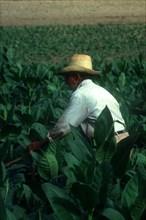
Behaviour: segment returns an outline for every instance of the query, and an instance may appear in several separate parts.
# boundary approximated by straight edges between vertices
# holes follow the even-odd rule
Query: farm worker
[[[51,141],[55,139],[59,139],[66,135],[70,132],[70,125],[76,127],[80,127],[84,134],[89,138],[93,138],[94,134],[94,128],[95,122],[98,117],[106,106],[108,107],[110,111],[114,121],[114,125],[115,135],[117,142],[128,136],[128,132],[125,131],[125,122],[121,114],[118,103],[114,97],[105,89],[101,86],[97,85],[91,80],[92,76],[99,76],[100,72],[92,69],[92,64],[91,57],[87,55],[81,54],[75,54],[71,59],[71,61],[69,65],[61,70],[60,73],[64,77],[65,81],[73,91],[67,107],[52,130],[48,132],[47,137],[42,141],[38,142],[34,142],[30,145],[33,147],[40,147],[45,143]]]

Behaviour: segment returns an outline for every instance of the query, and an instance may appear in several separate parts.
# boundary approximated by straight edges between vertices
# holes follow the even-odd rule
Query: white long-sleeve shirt
[[[102,87],[93,83],[91,79],[87,79],[83,81],[80,84],[77,88],[72,94],[68,104],[68,106],[63,113],[53,129],[49,132],[47,136],[52,138],[53,139],[59,138],[62,137],[70,132],[70,125],[74,126],[75,127],[81,126],[82,129],[85,134],[86,135],[90,138],[94,136],[94,128],[95,122],[98,117],[106,106],[108,107],[111,113],[112,117],[114,121],[119,121],[122,123],[115,122],[114,125],[115,132],[117,131],[124,130],[125,128],[123,124],[125,124],[124,120],[119,109],[119,105],[115,98],[105,89]]]

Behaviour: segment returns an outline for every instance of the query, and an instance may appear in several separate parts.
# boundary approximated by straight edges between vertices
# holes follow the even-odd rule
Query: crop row
[[[67,60],[75,53],[86,53],[91,55],[94,59],[95,66],[98,61],[98,56],[102,59],[111,59],[111,60],[119,58],[124,60],[128,57],[132,57],[134,58],[140,53],[146,58],[145,52],[146,48],[146,42],[145,31],[146,27],[145,24],[137,25],[130,25],[122,24],[120,25],[89,25],[75,26],[55,25],[32,27],[27,26],[25,27],[1,27],[0,30],[1,40],[1,44],[0,48],[4,46],[12,46],[15,52],[15,56],[19,57],[23,62],[42,62],[51,63],[55,64]]]

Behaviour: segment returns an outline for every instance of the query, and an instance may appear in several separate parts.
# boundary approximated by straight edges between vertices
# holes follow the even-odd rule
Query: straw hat
[[[85,74],[96,75],[100,75],[100,71],[96,71],[92,69],[92,64],[91,57],[87,55],[81,54],[76,54],[72,56],[71,61],[69,65],[70,66],[68,66],[64,68],[60,71],[60,74],[66,76],[69,74],[67,73],[74,72],[79,72],[85,75]]]

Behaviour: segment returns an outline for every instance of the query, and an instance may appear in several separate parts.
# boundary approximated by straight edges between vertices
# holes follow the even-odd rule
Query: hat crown
[[[92,69],[92,61],[90,56],[85,54],[76,54],[71,57],[70,64],[62,69],[61,68],[60,74],[64,74],[62,75],[66,76],[70,73],[75,72],[79,73],[83,75],[88,74],[93,76],[94,75],[100,75],[100,71],[96,71]]]
[[[78,66],[83,67],[89,69],[93,70],[92,69],[92,64],[91,57],[87,55],[81,54],[74,54],[76,55],[72,56],[70,64],[72,66]]]

